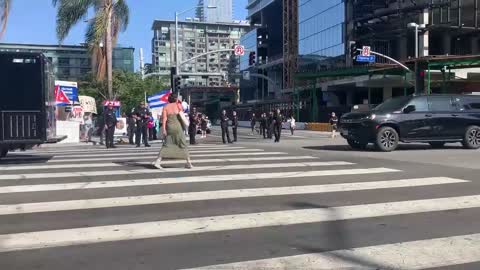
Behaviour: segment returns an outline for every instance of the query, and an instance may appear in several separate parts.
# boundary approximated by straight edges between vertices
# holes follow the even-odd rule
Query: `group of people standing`
[[[201,138],[206,138],[207,136],[208,118],[205,114],[199,113],[197,112],[197,108],[194,107],[189,114],[189,118],[188,133],[190,140],[190,144],[193,145],[197,144],[196,140],[196,136],[198,132],[198,127],[200,127],[201,133]]]
[[[156,121],[153,117],[151,112],[146,107],[144,102],[141,102],[139,106],[133,110],[131,113],[127,115],[127,124],[128,126],[127,131],[129,139],[129,143],[137,146],[135,147],[140,147],[142,142],[146,147],[150,147],[150,144],[148,143],[149,139],[152,140],[156,139],[156,130],[161,127],[155,125],[160,125],[160,121]],[[135,140],[133,139],[135,135]]]
[[[220,122],[222,134],[222,140],[223,144],[237,142],[237,132],[239,123],[236,111],[232,111],[232,117],[231,121],[230,119],[227,115],[226,110],[222,110],[222,112],[220,118]],[[233,142],[230,137],[229,126],[229,122],[230,120],[233,134]]]
[[[267,113],[261,113],[260,118],[257,118],[255,113],[253,113],[250,122],[251,124],[252,134],[254,133],[257,126],[257,121],[259,124],[259,134],[262,135],[264,139],[270,139],[275,138],[274,142],[280,142],[282,127],[283,123],[286,119],[284,117],[281,113],[280,109]],[[290,124],[291,135],[293,135],[295,128],[295,120],[292,115],[288,120]]]

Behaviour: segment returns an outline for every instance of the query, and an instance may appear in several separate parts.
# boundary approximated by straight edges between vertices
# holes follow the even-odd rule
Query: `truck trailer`
[[[8,52],[0,52],[0,158],[5,157],[9,151],[20,149],[24,150],[40,144],[56,142],[61,139],[56,136],[55,101],[54,84],[54,76],[51,62],[42,53]]]

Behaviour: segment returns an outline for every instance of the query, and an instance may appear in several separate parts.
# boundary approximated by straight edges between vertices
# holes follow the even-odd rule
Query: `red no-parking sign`
[[[238,56],[243,56],[245,52],[244,46],[240,45],[235,45],[234,50],[235,55]]]

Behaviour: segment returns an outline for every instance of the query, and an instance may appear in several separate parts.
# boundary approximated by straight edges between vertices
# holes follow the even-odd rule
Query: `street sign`
[[[359,54],[356,58],[356,61],[359,62],[364,62],[371,63],[375,62],[376,58],[375,55],[366,56],[360,55]]]
[[[244,71],[243,74],[243,79],[246,80],[250,80],[250,72],[248,71]]]
[[[365,56],[370,56],[371,47],[369,46],[363,46],[362,49],[362,54],[360,55]]]
[[[244,46],[240,45],[235,45],[234,50],[235,55],[238,56],[243,56],[245,52],[245,50]]]

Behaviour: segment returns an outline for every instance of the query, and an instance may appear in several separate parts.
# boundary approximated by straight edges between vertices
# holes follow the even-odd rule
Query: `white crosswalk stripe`
[[[76,245],[150,238],[202,233],[275,226],[283,226],[296,224],[313,223],[341,220],[346,220],[419,213],[463,209],[480,207],[480,195],[478,196],[470,196],[401,202],[381,203],[377,204],[334,207],[327,209],[292,210],[271,212],[263,212],[248,214],[217,216],[142,223],[59,230],[0,235],[0,252],[40,248]],[[330,213],[339,213],[334,216]]]
[[[24,204],[8,205],[0,205],[0,215],[4,215],[58,211],[88,209],[142,205],[169,203],[192,201],[213,200],[270,196],[310,194],[375,189],[383,189],[399,187],[410,187],[430,185],[436,185],[467,182],[459,179],[437,178],[415,179],[408,179],[373,182],[366,182],[343,184],[322,185],[308,186],[282,187],[228,190],[166,194],[145,196],[125,197],[102,199],[79,200]]]
[[[194,168],[189,170],[182,168],[184,160],[166,160],[162,162],[166,169],[157,171],[149,166],[158,154],[159,145],[149,148],[120,147],[108,150],[94,146],[47,148],[13,154],[0,164],[0,269],[3,256],[35,250],[44,250],[57,247],[72,249],[106,242],[110,246],[143,239],[162,241],[168,237],[168,241],[195,241],[205,236],[206,241],[213,241],[221,235],[238,234],[239,239],[255,239],[260,242],[269,240],[258,233],[286,228],[293,238],[300,227],[313,224],[321,226],[334,222],[347,221],[352,224],[396,217],[406,219],[414,215],[440,214],[450,211],[480,210],[480,194],[462,194],[456,187],[475,184],[475,179],[463,179],[438,175],[416,176],[411,172],[386,165],[372,166],[356,159],[345,160],[311,154],[293,154],[243,146],[218,144],[214,145],[196,145],[189,148]],[[189,252],[178,250],[186,259],[167,269],[291,269],[368,269],[420,269],[476,262],[480,262],[480,229],[474,231],[465,229],[452,235],[415,240],[409,239],[339,248],[322,251],[252,257],[236,256],[212,243],[210,252],[220,252],[225,260],[207,260],[197,264],[188,260]],[[342,198],[332,206],[318,206],[325,198]],[[189,212],[185,207],[202,206],[205,210]],[[370,263],[366,266],[363,260],[348,260],[344,258],[362,258]],[[275,248],[285,249],[275,243],[267,243]],[[19,222],[16,226],[8,225],[11,221]],[[447,195],[450,189],[454,190],[455,195]],[[23,269],[11,266],[5,269]]]
[[[322,269],[327,270],[350,269],[409,269],[413,270],[428,269],[458,265],[470,263],[479,261],[480,255],[480,234],[465,235],[433,239],[389,244],[367,247],[355,248],[348,250],[338,250],[329,252],[308,254],[294,256],[244,262],[193,268],[187,270],[214,270],[237,269],[247,270],[268,269]],[[371,261],[367,266],[361,261]],[[358,262],[346,258],[358,258]]]
[[[106,167],[111,167],[126,166],[121,164],[111,162],[109,163],[97,163],[75,164],[46,165],[37,165],[17,166],[19,165],[0,166],[0,171],[11,171],[28,170],[51,169],[79,168]],[[271,157],[249,158],[238,158],[216,159],[204,159],[192,160],[193,163],[208,163],[231,162],[244,162],[267,161],[296,160],[301,160],[316,159],[315,157],[309,156],[286,156],[284,157]],[[182,164],[186,161],[171,160],[162,162],[162,164]],[[78,160],[72,160],[74,162],[78,162]],[[83,161],[92,161],[87,159]],[[145,165],[148,163],[140,163]],[[106,161],[101,159],[99,160]],[[69,162],[72,162],[70,159]]]

